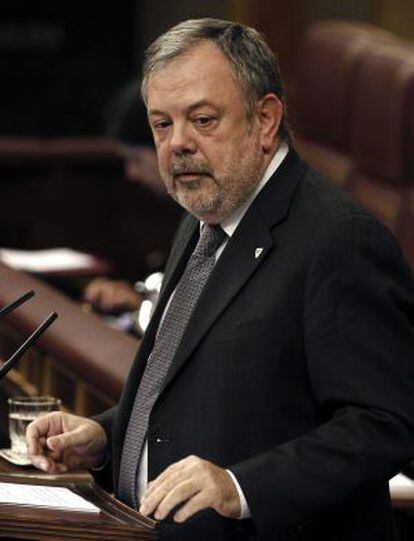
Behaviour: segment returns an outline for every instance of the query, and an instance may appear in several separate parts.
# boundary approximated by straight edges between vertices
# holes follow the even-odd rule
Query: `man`
[[[47,471],[62,471],[75,466],[100,467],[107,451],[115,490],[122,500],[159,520],[161,535],[180,540],[302,539],[324,541],[393,540],[394,536],[387,480],[414,455],[413,361],[414,345],[411,329],[413,290],[411,277],[393,238],[375,219],[340,192],[326,184],[291,150],[282,87],[275,57],[256,31],[233,23],[208,19],[183,22],[159,38],[149,49],[144,68],[143,91],[154,136],[161,175],[170,194],[190,212],[178,232],[166,270],[161,297],[117,407],[94,421],[58,413],[31,423],[26,436],[34,464]]]

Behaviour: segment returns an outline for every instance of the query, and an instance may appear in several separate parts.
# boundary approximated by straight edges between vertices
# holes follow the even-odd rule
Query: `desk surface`
[[[155,522],[137,513],[114,498],[95,484],[89,473],[81,472],[75,474],[57,475],[51,475],[45,474],[32,467],[25,468],[14,466],[0,458],[0,481],[5,481],[36,484],[42,484],[67,487],[96,505],[102,510],[99,514],[61,511],[45,509],[0,505],[0,539],[49,539],[54,541],[83,539],[89,541],[102,541],[106,540],[125,541],[156,540],[157,536],[155,529]],[[391,492],[394,508],[403,510],[414,516],[414,488],[401,490],[392,485]]]
[[[20,468],[9,464],[0,458],[0,482],[9,481],[14,483],[33,484],[43,484],[57,486],[65,486],[93,503],[101,509],[100,513],[76,512],[8,505],[0,505],[0,538],[14,539],[35,539],[39,540],[48,539],[55,541],[71,539],[76,540],[101,541],[105,540],[124,541],[156,540],[155,523],[126,506],[98,487],[88,473],[82,473],[63,475],[47,475],[33,468]]]

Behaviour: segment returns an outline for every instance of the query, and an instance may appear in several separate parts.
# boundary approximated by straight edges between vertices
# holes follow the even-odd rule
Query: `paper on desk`
[[[93,257],[87,254],[83,253],[67,248],[58,248],[54,249],[40,250],[31,251],[11,249],[0,249],[0,260],[7,265],[18,270],[23,270],[31,272],[51,272],[75,270],[89,268],[93,262]]]
[[[64,510],[94,512],[100,512],[99,508],[70,490],[64,487],[21,484],[0,482],[0,504],[9,504],[31,506]]]

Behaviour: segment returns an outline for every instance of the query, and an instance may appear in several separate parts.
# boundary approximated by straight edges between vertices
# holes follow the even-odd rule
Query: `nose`
[[[185,123],[177,123],[173,125],[170,143],[172,152],[177,155],[192,154],[196,152],[196,142],[193,136],[192,130],[192,126]]]

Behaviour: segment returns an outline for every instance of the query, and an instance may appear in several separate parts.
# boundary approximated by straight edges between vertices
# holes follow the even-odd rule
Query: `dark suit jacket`
[[[378,221],[339,191],[327,185],[291,150],[281,167],[256,198],[224,250],[199,301],[152,414],[149,427],[149,479],[153,478],[170,464],[192,453],[232,470],[240,482],[253,516],[251,521],[230,521],[208,510],[178,529],[167,522],[160,530],[178,540],[195,539],[247,539],[249,534],[265,540],[298,539],[325,541],[394,540],[387,481],[414,453],[414,344],[411,326],[413,315],[413,286],[411,275],[391,234]],[[122,445],[133,399],[153,343],[160,317],[198,237],[198,221],[188,216],[179,231],[167,267],[162,295],[125,387],[118,409],[100,417],[112,443],[113,476],[116,488]]]

